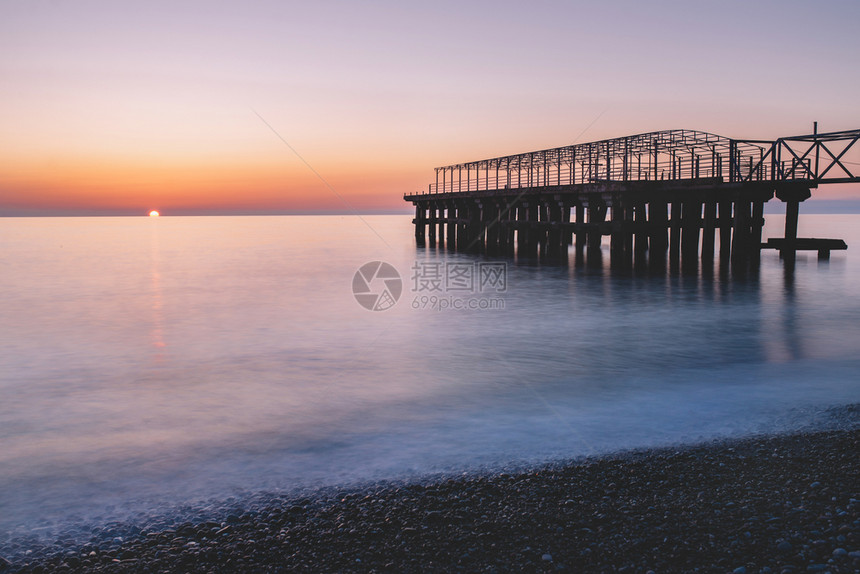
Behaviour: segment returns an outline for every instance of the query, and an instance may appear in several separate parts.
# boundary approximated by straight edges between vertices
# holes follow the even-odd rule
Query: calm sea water
[[[793,279],[787,279],[776,252],[764,252],[761,273],[743,278],[618,275],[607,271],[483,258],[415,247],[409,216],[81,218],[3,219],[0,228],[0,532],[86,516],[110,517],[167,504],[269,489],[291,489],[529,464],[617,450],[795,429],[827,421],[827,408],[860,402],[860,215],[801,215],[801,235],[845,238],[851,248],[819,263],[814,254],[800,255]],[[367,311],[353,297],[356,270],[369,261],[386,261],[403,277],[399,302],[385,311]],[[501,263],[507,283],[480,283],[481,262]],[[770,215],[765,236],[781,236],[782,217]],[[450,268],[478,274],[470,287],[464,275],[447,277]],[[431,291],[434,270],[441,272],[441,291]],[[387,284],[376,278],[368,286],[376,294]],[[444,299],[449,309],[431,308]]]

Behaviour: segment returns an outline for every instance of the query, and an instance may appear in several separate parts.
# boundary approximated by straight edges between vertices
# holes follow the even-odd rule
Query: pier
[[[829,257],[830,251],[848,248],[842,240],[797,237],[799,206],[821,184],[860,182],[860,129],[819,134],[816,126],[812,134],[768,140],[738,140],[695,130],[668,130],[499,157],[435,168],[435,181],[424,191],[403,195],[415,208],[415,237],[418,245],[445,246],[453,250],[546,258],[566,258],[571,244],[576,248],[577,261],[601,266],[603,236],[610,236],[609,250],[612,265],[661,267],[666,264],[697,268],[699,261],[712,263],[717,256],[721,265],[740,271],[758,266],[762,249],[776,248],[787,263],[793,263],[797,250],[815,250],[821,259]],[[775,198],[785,203],[786,215],[784,237],[762,241],[765,203]]]

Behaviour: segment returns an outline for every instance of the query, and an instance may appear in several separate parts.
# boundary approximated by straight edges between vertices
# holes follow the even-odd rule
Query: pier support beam
[[[576,204],[575,240],[576,248],[579,252],[584,249],[586,242],[587,234],[586,236],[585,215],[585,206],[581,201]]]
[[[514,200],[509,200],[503,202],[503,210],[501,219],[501,223],[503,224],[500,237],[505,253],[513,254],[514,250],[514,241],[516,209],[516,205]]]
[[[666,265],[666,258],[669,246],[668,233],[668,203],[663,199],[658,199],[649,203],[648,207],[649,245],[649,266],[653,269],[664,269]]]
[[[616,266],[623,263],[624,259],[625,245],[624,237],[625,231],[625,210],[620,198],[616,196],[612,200],[610,208],[611,212],[610,255],[610,261],[611,265]]]
[[[537,255],[538,241],[538,220],[539,206],[535,199],[529,201],[526,211],[526,224],[527,228],[526,237],[526,255],[529,257],[534,257]]]
[[[674,266],[679,262],[680,256],[681,233],[682,217],[682,205],[680,200],[674,199],[670,205],[670,222],[669,220],[670,232],[669,236],[670,238],[670,261]]]
[[[602,240],[602,227],[606,217],[607,209],[606,203],[599,199],[589,200],[588,210],[587,255],[586,263],[590,266],[596,267],[602,264],[601,244]]]
[[[689,270],[694,269],[698,267],[699,249],[699,238],[701,226],[702,204],[700,200],[690,199],[682,203],[682,266]]]
[[[468,251],[469,247],[469,243],[467,231],[468,225],[470,206],[468,201],[464,200],[460,200],[458,203],[458,216],[456,229],[458,250],[464,251]]]
[[[632,265],[634,250],[635,216],[636,216],[634,202],[629,201],[620,201],[620,209],[622,216],[622,252],[625,265]]]
[[[739,199],[734,202],[734,225],[731,250],[732,250],[731,260],[733,269],[737,271],[745,270],[748,264],[751,238],[750,228],[751,212],[751,204],[749,200],[743,199]]]
[[[785,231],[784,229],[785,248],[779,252],[786,264],[793,266],[796,258],[796,246],[799,210],[799,200],[793,199],[786,202]]]
[[[634,250],[634,265],[641,267],[646,264],[648,252],[648,235],[647,212],[646,204],[642,201],[633,205],[634,217],[634,231],[635,235]]]
[[[484,206],[482,200],[474,200],[470,216],[470,241],[473,252],[482,252],[484,245],[484,237],[486,224],[483,215]]]
[[[802,188],[800,189],[785,189],[776,191],[776,197],[786,204],[785,228],[784,233],[784,247],[780,250],[780,254],[784,261],[787,269],[793,269],[796,257],[797,243],[797,236],[799,212],[799,203],[808,199],[811,195],[809,188]]]
[[[425,246],[425,228],[426,224],[425,215],[426,209],[420,204],[416,204],[415,209],[415,217],[414,221],[415,227],[415,233],[416,243],[420,246]]]
[[[428,227],[427,240],[430,246],[435,246],[436,244],[437,213],[437,207],[435,203],[429,203]]]
[[[730,200],[722,200],[718,203],[719,215],[718,223],[720,239],[720,246],[719,255],[721,268],[727,268],[730,262],[732,247],[732,236],[733,220],[732,205]]]
[[[447,201],[447,214],[448,218],[447,227],[447,247],[452,250],[458,248],[457,237],[457,220],[459,212],[458,209],[457,202],[453,201]]]
[[[558,258],[567,253],[567,242],[564,236],[563,227],[563,204],[556,200],[551,202],[547,206],[548,221],[547,246],[547,254],[549,257]]]
[[[752,210],[751,233],[751,242],[752,250],[750,256],[750,265],[755,269],[760,268],[761,253],[762,233],[764,222],[763,211],[764,201],[760,200],[753,201]]]
[[[572,207],[569,202],[563,201],[561,202],[562,208],[562,237],[566,245],[570,245],[572,242],[572,233],[570,224],[571,222],[571,211]]]
[[[649,250],[652,256],[659,251],[665,254],[669,246],[667,231],[669,219],[668,218],[668,203],[664,200],[657,200],[649,203]]]
[[[702,248],[701,255],[703,262],[712,262],[714,258],[717,209],[717,204],[713,199],[708,199],[704,205],[704,216],[702,232]]]

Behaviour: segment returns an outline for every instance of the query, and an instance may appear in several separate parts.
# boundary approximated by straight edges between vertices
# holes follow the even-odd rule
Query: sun
[[[160,215],[160,214],[157,210],[153,210],[149,212],[149,217],[159,217]]]

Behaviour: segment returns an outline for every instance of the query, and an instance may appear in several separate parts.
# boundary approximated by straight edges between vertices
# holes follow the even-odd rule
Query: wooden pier
[[[833,249],[846,249],[844,241],[796,237],[799,206],[821,184],[860,181],[848,167],[859,163],[846,160],[859,152],[860,130],[814,134],[774,140],[736,140],[692,130],[661,131],[436,168],[436,181],[425,191],[403,196],[415,205],[415,235],[418,245],[440,245],[456,250],[546,258],[567,258],[569,245],[575,245],[578,260],[601,266],[603,236],[610,236],[609,249],[612,265],[661,266],[666,264],[693,267],[719,256],[720,263],[738,270],[759,266],[761,248],[776,248],[787,261],[793,261],[797,249],[815,249],[822,258]],[[775,198],[786,204],[785,237],[762,242],[764,204]]]

